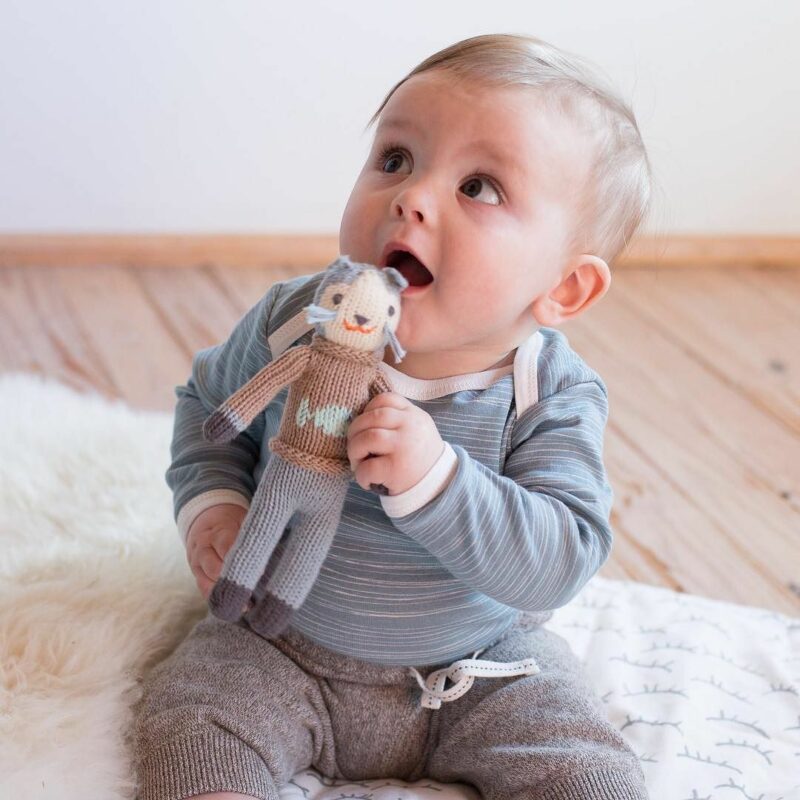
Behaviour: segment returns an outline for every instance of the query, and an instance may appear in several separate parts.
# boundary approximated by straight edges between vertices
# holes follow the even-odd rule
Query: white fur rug
[[[141,412],[33,375],[0,374],[0,799],[11,800],[133,800],[134,786],[127,732],[140,676],[176,646],[205,612],[172,519],[171,495],[164,479],[172,430],[171,414]],[[747,797],[756,800],[800,798],[800,620],[765,610],[727,604],[638,584],[594,578],[569,605],[557,611],[549,626],[565,637],[586,665],[610,716],[640,757],[654,799]],[[425,781],[412,785],[392,781],[333,784],[307,769],[280,793],[284,799],[328,800],[358,796],[384,800],[475,797],[469,790]]]
[[[10,800],[36,798],[128,800],[134,796],[129,750],[123,734],[129,724],[129,707],[138,696],[137,677],[173,649],[203,614],[205,605],[196,589],[172,521],[171,496],[163,478],[172,430],[166,414],[137,412],[97,396],[83,396],[62,385],[30,375],[0,375],[0,797]]]

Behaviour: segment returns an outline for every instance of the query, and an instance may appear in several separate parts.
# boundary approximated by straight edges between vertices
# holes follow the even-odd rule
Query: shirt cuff
[[[438,459],[418,483],[405,491],[396,495],[381,495],[380,499],[384,512],[390,517],[402,517],[422,507],[443,491],[450,482],[457,469],[458,457],[449,443],[444,440],[444,448]]]
[[[238,505],[249,510],[250,502],[249,498],[234,490],[228,489],[214,489],[197,495],[183,505],[178,514],[176,522],[180,536],[185,546],[187,541],[187,535],[192,523],[201,512],[213,506],[226,503]]]

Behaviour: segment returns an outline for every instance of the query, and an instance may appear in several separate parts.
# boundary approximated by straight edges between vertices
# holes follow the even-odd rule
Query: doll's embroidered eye
[[[388,311],[389,316],[393,316],[395,314],[395,310],[394,306],[389,306]]]
[[[332,298],[332,302],[337,305],[341,302],[343,295],[339,293],[335,293]]]

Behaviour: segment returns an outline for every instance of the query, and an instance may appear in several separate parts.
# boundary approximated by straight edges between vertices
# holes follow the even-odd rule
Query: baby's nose
[[[356,314],[355,317],[356,320],[359,325],[363,325],[368,322],[368,318],[361,315]]]

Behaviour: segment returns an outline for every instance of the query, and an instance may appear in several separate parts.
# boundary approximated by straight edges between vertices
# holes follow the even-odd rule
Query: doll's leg
[[[274,453],[266,466],[234,544],[225,557],[222,570],[209,598],[209,605],[214,615],[229,621],[237,621],[242,615],[243,609],[265,569],[272,553],[296,508],[295,498],[290,490],[290,482],[284,479],[289,465]]]
[[[267,584],[264,596],[245,619],[254,630],[265,637],[275,636],[285,629],[294,613],[303,603],[318,575],[336,532],[350,479],[350,475],[338,476],[310,473],[313,477],[307,485],[307,492],[296,517],[284,551],[281,555]]]

